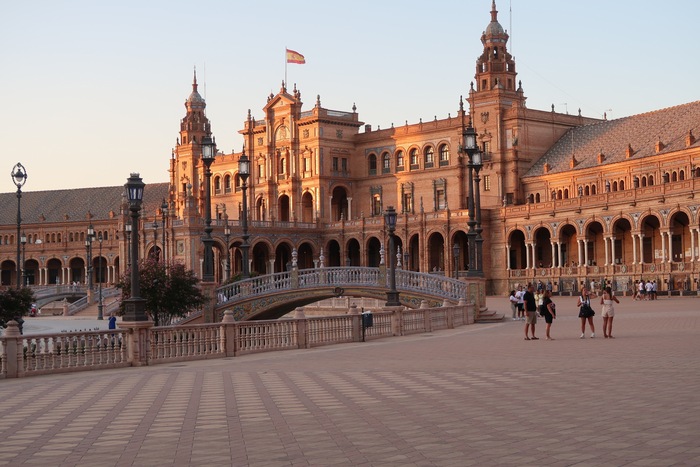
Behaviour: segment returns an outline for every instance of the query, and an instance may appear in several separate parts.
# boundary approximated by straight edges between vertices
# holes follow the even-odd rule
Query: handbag
[[[579,317],[582,318],[586,318],[591,317],[595,315],[595,312],[588,303],[583,303],[580,308]]]

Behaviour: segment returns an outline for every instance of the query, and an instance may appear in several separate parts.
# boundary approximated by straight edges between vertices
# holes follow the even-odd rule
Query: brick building
[[[319,95],[306,107],[297,86],[290,90],[283,82],[278,93],[267,96],[260,119],[249,113],[240,130],[252,166],[248,186],[251,271],[261,274],[285,270],[295,249],[300,268],[348,265],[377,266],[386,241],[382,212],[393,205],[399,213],[396,233],[402,268],[446,274],[463,274],[468,263],[468,166],[460,150],[463,128],[473,123],[483,158],[479,189],[484,240],[484,267],[488,293],[504,293],[516,283],[540,279],[553,282],[556,291],[572,292],[588,279],[609,279],[622,289],[641,277],[697,290],[698,208],[694,195],[700,157],[696,136],[700,122],[700,101],[611,121],[527,107],[524,89],[517,76],[515,59],[507,51],[508,34],[499,23],[494,1],[490,21],[481,36],[483,51],[476,61],[474,80],[463,98],[455,97],[456,110],[445,117],[382,129],[363,124],[355,108],[343,110],[324,109]],[[28,282],[44,284],[84,279],[86,259],[84,234],[89,224],[105,232],[103,281],[112,281],[126,266],[125,206],[121,187],[23,193],[23,227],[30,239],[26,247]],[[213,133],[195,77],[172,155],[168,183],[147,185],[140,247],[142,255],[155,253],[179,260],[201,274],[203,250],[204,168],[201,159],[201,141]],[[239,153],[218,154],[212,166],[212,207],[216,280],[225,281],[227,252],[231,258],[231,275],[241,271],[241,183],[238,172]],[[3,284],[14,284],[16,236],[15,193],[0,194],[0,262]],[[227,222],[232,232],[227,242],[223,228]]]

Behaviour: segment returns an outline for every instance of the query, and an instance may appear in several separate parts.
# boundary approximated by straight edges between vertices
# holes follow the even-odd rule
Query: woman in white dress
[[[603,323],[603,332],[605,338],[613,338],[612,333],[612,327],[614,315],[614,309],[613,302],[619,303],[618,299],[614,296],[610,287],[606,287],[601,298],[602,311]]]

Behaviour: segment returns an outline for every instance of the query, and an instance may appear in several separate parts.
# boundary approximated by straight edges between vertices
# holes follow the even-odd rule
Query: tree
[[[21,288],[10,288],[5,290],[0,293],[0,327],[5,327],[7,322],[11,320],[15,320],[21,325],[23,321],[20,318],[28,313],[35,299],[33,291],[30,288],[25,287]]]
[[[147,257],[139,263],[140,295],[146,302],[146,310],[156,326],[166,326],[171,324],[174,318],[183,317],[189,312],[200,307],[206,302],[206,298],[198,287],[199,280],[195,275],[193,271],[185,268],[184,264],[177,262],[167,262],[159,261],[153,257]],[[116,286],[122,289],[122,307],[119,312],[123,313],[124,300],[130,298],[131,288],[130,273],[127,269],[120,282]]]

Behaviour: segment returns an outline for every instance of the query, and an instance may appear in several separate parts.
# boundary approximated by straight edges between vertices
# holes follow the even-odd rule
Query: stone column
[[[611,264],[615,264],[616,255],[615,240],[614,236],[613,235],[610,239],[611,247]]]
[[[578,260],[578,265],[579,267],[583,265],[582,263],[583,253],[583,240],[581,239],[577,239]]]
[[[637,243],[636,237],[637,239],[637,234],[631,234],[633,250],[633,261],[632,265],[637,264]]]
[[[556,266],[555,257],[555,245],[550,239],[551,255],[552,259],[551,263],[552,267]]]
[[[661,240],[661,256],[662,254],[661,262],[664,263],[666,262],[666,256],[665,237],[665,232],[660,232]]]
[[[696,229],[689,229],[690,233],[691,241],[691,253],[690,260],[691,262],[695,261],[695,243]]]
[[[530,245],[529,243],[525,243],[526,251],[526,269],[530,269],[531,268],[530,263]]]
[[[352,197],[347,197],[348,207],[348,212],[347,221],[352,220]]]
[[[510,245],[506,245],[506,269],[508,270],[512,269],[510,267]]]
[[[609,263],[609,246],[608,248],[609,240],[610,240],[608,237],[604,237],[604,241],[605,259],[604,264],[606,267]]]
[[[588,242],[589,241],[585,240],[583,241],[584,255],[584,264],[586,267],[589,263],[588,250],[587,246]]]
[[[557,267],[564,267],[562,256],[562,242],[560,241],[557,242],[558,256]]]
[[[128,360],[132,366],[145,366],[149,364],[150,356],[150,331],[154,323],[150,321],[121,321],[118,327],[127,329],[130,331],[127,335],[126,339]]]

